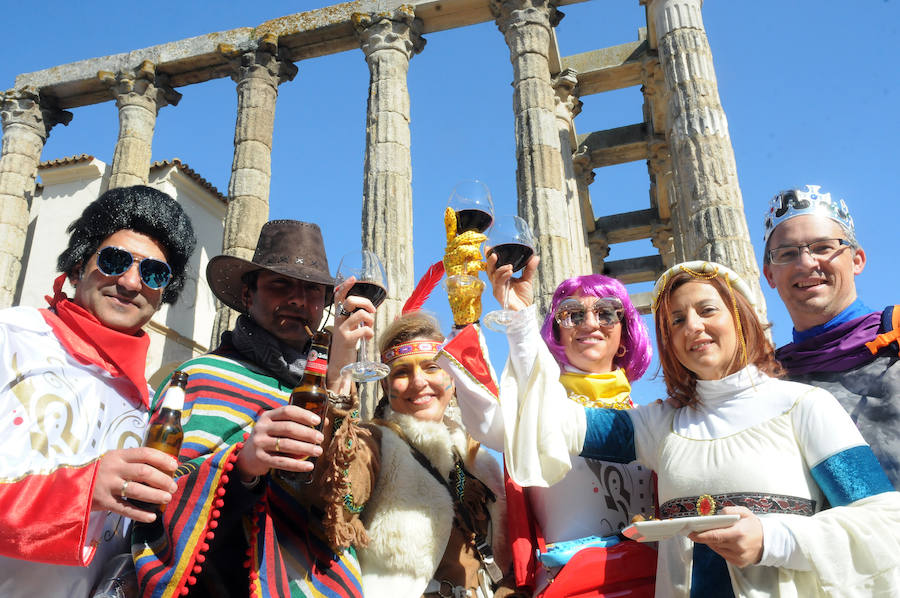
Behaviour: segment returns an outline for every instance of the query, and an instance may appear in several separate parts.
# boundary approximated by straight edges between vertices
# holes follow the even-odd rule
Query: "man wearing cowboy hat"
[[[854,278],[864,270],[866,255],[856,238],[853,220],[844,200],[833,201],[829,193],[822,193],[817,185],[809,185],[804,189],[792,189],[780,192],[772,200],[765,219],[764,275],[770,286],[777,290],[793,321],[793,341],[777,350],[776,355],[792,380],[824,388],[834,394],[849,413],[865,439],[869,443],[895,487],[900,488],[900,335],[900,306],[890,306],[881,312],[868,308],[857,295]]]
[[[140,446],[151,414],[151,395],[145,376],[149,338],[142,329],[163,303],[175,303],[185,283],[185,270],[196,243],[191,220],[171,196],[145,185],[111,189],[92,202],[68,228],[68,245],[56,262],[61,275],[55,280],[48,310],[22,306],[0,310],[0,418],[3,441],[0,445],[0,595],[5,597],[32,596],[88,596],[110,558],[128,550],[126,518],[151,523],[157,515],[123,500],[128,497],[155,504],[169,503],[175,485],[171,479],[178,463],[164,452]],[[62,290],[66,278],[75,287],[71,300]]]
[[[355,346],[360,337],[371,337],[375,309],[368,299],[346,295],[353,279],[335,289],[318,225],[288,219],[265,223],[252,261],[222,254],[209,261],[206,275],[212,291],[223,303],[241,313],[233,329],[222,334],[221,344],[208,354],[186,362],[179,369],[188,373],[184,413],[188,413],[177,490],[160,527],[143,526],[135,532],[136,566],[141,587],[155,595],[163,590],[201,595],[244,596],[252,586],[254,595],[290,595],[290,588],[315,591],[339,587],[336,595],[354,596],[359,567],[353,550],[337,551],[329,547],[320,509],[307,495],[328,490],[316,487],[312,492],[289,488],[269,473],[273,470],[301,472],[314,469],[307,457],[322,455],[323,438],[330,435],[330,426],[319,432],[317,415],[289,403],[290,394],[303,375],[310,336],[321,324],[325,305],[335,296],[342,306],[335,320],[327,380],[330,391],[338,391],[341,367],[355,360]]]

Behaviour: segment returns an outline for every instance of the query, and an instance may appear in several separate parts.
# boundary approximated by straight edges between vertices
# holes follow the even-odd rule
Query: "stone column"
[[[491,0],[490,5],[496,24],[504,36],[509,49],[513,72],[515,131],[517,146],[517,184],[519,213],[535,230],[541,262],[537,275],[536,299],[540,313],[545,313],[549,306],[553,291],[560,282],[579,270],[572,248],[576,243],[570,237],[565,193],[562,178],[563,169],[559,136],[555,113],[555,96],[549,71],[548,52],[551,28],[557,24],[562,15],[557,11],[553,0]]]
[[[568,276],[588,274],[592,269],[585,226],[583,220],[581,197],[578,181],[579,177],[573,162],[573,155],[576,143],[573,119],[581,112],[582,103],[577,94],[577,72],[573,69],[565,69],[551,81],[556,92],[555,102],[562,166],[563,185],[571,243],[573,264],[575,268]]]
[[[152,153],[152,142],[158,110],[165,105],[177,105],[182,95],[166,84],[166,76],[156,76],[154,63],[145,60],[135,71],[115,74],[105,71],[98,72],[98,76],[109,88],[115,99],[119,112],[119,132],[112,162],[108,188],[115,188],[147,183]]]
[[[268,33],[260,42],[256,50],[239,53],[229,46],[220,46],[219,51],[233,60],[235,68],[231,78],[237,82],[237,112],[235,129],[233,161],[228,191],[229,202],[226,214],[223,242],[223,253],[245,259],[252,259],[261,228],[268,218],[269,208],[268,202],[271,174],[271,153],[276,102],[279,84],[293,79],[298,70],[286,54],[277,48],[277,37]],[[219,302],[210,346],[217,347],[221,333],[233,327],[237,313]]]
[[[412,291],[414,284],[410,136],[410,105],[407,80],[410,59],[424,48],[425,40],[421,35],[422,21],[416,18],[412,7],[404,5],[391,12],[372,14],[353,14],[353,22],[370,71],[370,78],[367,110],[362,221],[362,248],[373,251],[382,261],[387,272],[388,297],[379,308],[376,319],[376,330],[381,329],[395,318]]]
[[[664,74],[666,93],[666,138],[672,161],[675,216],[672,220],[676,237],[680,237],[685,258],[717,261],[733,268],[752,286],[764,317],[764,302],[759,283],[759,272],[747,226],[725,114],[720,101],[710,47],[704,31],[701,12],[702,0],[642,0],[648,5],[648,17],[655,27],[659,61]]]
[[[589,152],[577,150],[573,155],[572,161],[582,225],[585,232],[585,247],[587,262],[590,268],[590,273],[602,273],[603,261],[608,255],[609,251],[608,243],[605,247],[604,252],[600,259],[593,255],[594,247],[590,242],[596,232],[595,227],[595,220],[592,204],[590,197],[589,187],[595,180],[595,173],[591,166]]]
[[[71,113],[58,110],[47,101],[40,98],[37,90],[32,88],[5,91],[0,97],[0,116],[2,120],[2,146],[0,150],[0,308],[10,307],[14,300],[22,269],[22,262],[29,223],[29,205],[34,193],[37,169],[42,151],[51,128],[58,123],[68,124],[72,117]],[[46,259],[55,259],[54,255]]]

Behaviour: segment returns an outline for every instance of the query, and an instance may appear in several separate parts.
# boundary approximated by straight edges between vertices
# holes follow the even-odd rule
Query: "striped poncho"
[[[132,549],[142,596],[163,598],[190,594],[203,570],[220,557],[209,548],[219,533],[234,538],[235,526],[243,527],[242,559],[249,591],[238,595],[262,596],[354,597],[362,595],[358,562],[353,548],[337,552],[324,539],[320,512],[268,477],[255,493],[241,487],[239,479],[230,480],[237,455],[260,412],[287,404],[291,388],[249,364],[225,341],[215,352],[187,361],[180,369],[189,375],[182,418],[185,434],[176,475],[178,490],[159,523],[136,526]],[[234,566],[218,564],[234,577]],[[236,517],[229,516],[236,509],[241,509]]]

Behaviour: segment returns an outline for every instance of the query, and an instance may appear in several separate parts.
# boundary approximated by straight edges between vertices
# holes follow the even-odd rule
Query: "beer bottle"
[[[181,412],[183,408],[188,375],[177,369],[173,374],[164,395],[162,408],[152,419],[147,431],[143,446],[159,450],[177,459],[184,437],[181,421]],[[158,504],[129,499],[129,502],[142,509],[160,513],[165,510],[165,504]]]
[[[319,416],[320,422],[316,429],[320,431],[324,424],[328,401],[326,385],[326,377],[328,365],[328,353],[332,335],[327,331],[320,331],[315,333],[308,356],[303,376],[298,385],[294,388],[290,397],[290,404],[295,405],[314,413]],[[312,479],[312,471],[302,472],[294,472],[283,470],[279,470],[278,474],[288,482],[309,484]],[[316,456],[300,458],[315,463]]]

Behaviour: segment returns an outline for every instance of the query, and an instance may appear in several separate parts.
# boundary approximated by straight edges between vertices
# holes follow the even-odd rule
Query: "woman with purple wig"
[[[636,464],[616,464],[600,460],[572,458],[572,469],[548,480],[546,462],[530,469],[519,457],[535,451],[520,450],[523,444],[533,444],[514,401],[498,401],[495,393],[485,392],[486,381],[473,374],[472,353],[486,355],[483,340],[470,331],[467,347],[464,333],[445,347],[442,365],[456,377],[457,398],[467,430],[475,438],[493,450],[502,451],[509,470],[526,473],[508,481],[507,496],[517,583],[543,597],[586,595],[653,596],[657,552],[635,542],[619,543],[616,535],[635,514],[651,515],[655,512],[652,472]],[[641,378],[652,358],[648,332],[621,282],[599,274],[569,278],[558,286],[540,331],[532,295],[532,281],[539,259],[531,259],[520,278],[513,279],[511,266],[496,268],[493,255],[487,261],[487,272],[498,300],[509,282],[508,309],[516,312],[506,332],[509,343],[509,358],[502,377],[499,395],[513,398],[522,392],[534,397],[562,396],[585,406],[629,409],[634,406],[630,397],[630,382]],[[569,464],[569,455],[541,455],[548,463],[562,457]],[[557,417],[555,413],[540,413],[538,417]],[[540,475],[529,476],[528,471],[540,471]]]

